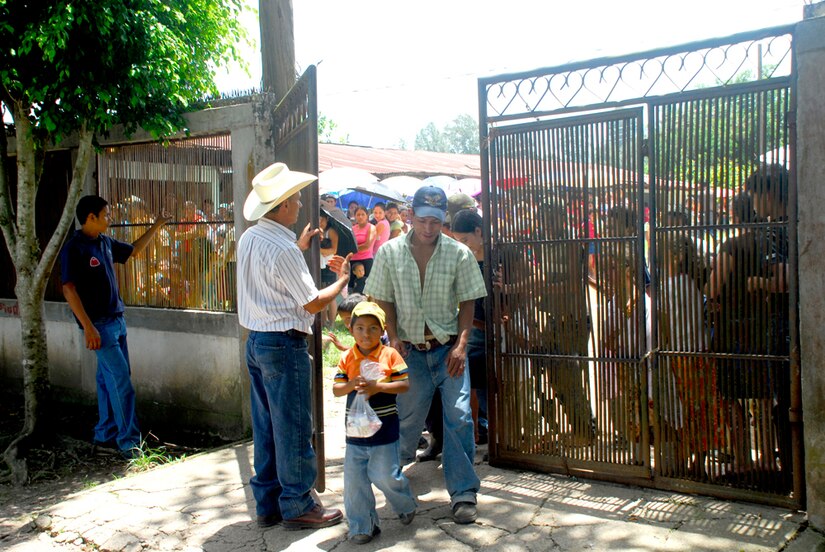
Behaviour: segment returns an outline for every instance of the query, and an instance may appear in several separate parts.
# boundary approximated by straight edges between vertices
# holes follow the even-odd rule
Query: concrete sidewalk
[[[139,551],[144,550],[222,551],[267,550],[438,550],[442,552],[479,550],[524,551],[636,550],[659,551],[825,551],[825,536],[806,526],[804,515],[774,508],[561,477],[497,469],[478,461],[477,469],[482,481],[477,524],[466,526],[456,525],[452,520],[440,466],[435,462],[411,465],[406,471],[419,502],[418,516],[410,526],[402,526],[377,492],[382,534],[367,546],[355,546],[346,541],[347,523],[315,531],[286,531],[277,526],[263,531],[254,522],[254,501],[248,483],[252,470],[252,443],[242,443],[68,496],[63,502],[29,517],[15,521],[17,529],[0,543],[8,551],[59,550]],[[326,506],[343,508],[343,441],[342,402],[326,402],[335,406],[327,418],[327,491],[321,495]]]

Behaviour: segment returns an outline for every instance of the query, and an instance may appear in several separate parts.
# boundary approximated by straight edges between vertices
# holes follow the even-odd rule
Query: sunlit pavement
[[[569,478],[494,468],[480,461],[486,446],[478,451],[477,468],[482,484],[476,524],[459,526],[453,522],[439,462],[412,464],[405,471],[419,500],[418,515],[410,526],[402,526],[376,490],[382,533],[371,543],[360,547],[347,542],[347,523],[314,531],[287,531],[277,526],[262,531],[255,523],[254,501],[248,483],[252,467],[252,444],[245,442],[71,495],[61,503],[13,523],[14,530],[0,539],[0,548],[11,551],[54,550],[138,551],[143,550],[225,551],[264,550],[436,550],[440,552],[482,550],[511,551],[580,550],[663,551],[825,551],[825,536],[806,526],[804,514],[782,509]],[[320,495],[326,507],[343,508],[343,400],[327,396],[327,490]]]

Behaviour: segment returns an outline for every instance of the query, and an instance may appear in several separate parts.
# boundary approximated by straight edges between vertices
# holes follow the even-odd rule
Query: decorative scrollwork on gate
[[[281,101],[277,107],[273,119],[273,137],[276,150],[280,149],[283,145],[291,141],[295,134],[301,132],[310,121],[311,90],[314,90],[315,66],[310,66],[304,74],[295,84],[290,91]]]
[[[539,116],[553,112],[580,110],[584,107],[626,104],[641,99],[790,75],[792,56],[792,27],[780,27],[718,39],[594,62],[576,63],[524,73],[481,79],[480,83],[486,91],[488,121],[505,120],[530,114]]]

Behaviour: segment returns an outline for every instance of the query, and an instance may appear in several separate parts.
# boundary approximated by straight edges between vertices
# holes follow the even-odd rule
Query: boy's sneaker
[[[378,536],[382,532],[378,526],[375,526],[371,534],[356,534],[349,538],[349,541],[355,544],[366,544],[372,541],[374,537]]]
[[[411,524],[414,519],[416,514],[416,510],[413,510],[412,512],[399,515],[400,522],[404,525],[408,525]]]
[[[468,502],[459,502],[454,505],[453,510],[453,515],[455,523],[460,524],[469,524],[475,522],[477,518],[477,509],[475,504]]]

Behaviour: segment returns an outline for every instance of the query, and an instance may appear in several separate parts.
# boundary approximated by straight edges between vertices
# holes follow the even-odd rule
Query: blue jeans
[[[249,481],[257,504],[255,513],[264,516],[280,513],[285,520],[299,517],[313,508],[315,503],[310,494],[317,477],[316,456],[311,444],[313,434],[311,404],[311,368],[306,339],[299,337],[293,337],[281,332],[259,332],[251,331],[247,342],[246,355],[251,387],[251,419],[253,431],[255,475]]]
[[[98,364],[96,377],[99,420],[94,430],[94,439],[99,442],[106,442],[114,439],[119,449],[125,452],[140,446],[141,436],[138,426],[135,405],[135,392],[130,379],[131,374],[127,342],[127,332],[125,322],[121,315],[96,321],[94,325],[101,337],[101,347],[96,352]]]
[[[401,472],[399,461],[399,442],[395,441],[384,445],[366,446],[347,444],[344,465],[344,503],[349,526],[349,535],[365,534],[372,535],[373,528],[380,525],[375,506],[375,499],[371,484],[381,490],[397,515],[408,514],[414,511],[417,506],[407,479]]]
[[[401,460],[403,464],[413,461],[420,436],[435,389],[440,389],[443,410],[444,432],[442,461],[446,487],[451,498],[451,505],[461,502],[475,503],[480,483],[473,466],[475,453],[474,432],[470,403],[470,386],[469,375],[466,369],[460,377],[452,377],[447,374],[446,357],[452,346],[441,346],[422,353],[410,347],[406,359],[410,384],[408,392],[397,396],[400,424],[400,438]]]

